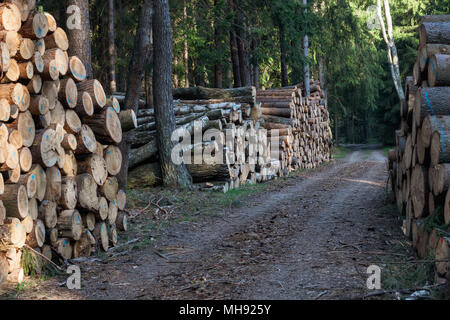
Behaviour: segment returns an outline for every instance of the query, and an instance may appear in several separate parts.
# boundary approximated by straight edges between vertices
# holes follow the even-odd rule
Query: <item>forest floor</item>
[[[399,294],[386,294],[389,290],[411,292],[433,282],[433,263],[415,263],[410,243],[404,238],[401,229],[401,218],[389,199],[385,156],[382,150],[347,151],[343,158],[315,169],[296,172],[289,177],[258,185],[244,187],[226,194],[205,192],[169,191],[161,189],[143,188],[130,193],[129,210],[133,217],[130,230],[121,235],[121,246],[110,252],[76,262],[81,268],[82,290],[70,290],[65,287],[63,275],[43,280],[27,280],[30,285],[7,289],[0,297],[20,299],[313,299],[364,299],[373,294],[366,286],[368,265],[381,266],[383,294],[369,297],[379,299],[397,299]],[[432,290],[432,298],[443,298],[442,290]],[[156,201],[165,210],[156,210]]]

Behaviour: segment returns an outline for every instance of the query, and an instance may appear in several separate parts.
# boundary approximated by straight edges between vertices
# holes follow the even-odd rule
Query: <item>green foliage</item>
[[[231,28],[245,32],[250,64],[258,66],[261,86],[267,88],[281,86],[281,43],[286,49],[286,60],[290,85],[297,84],[303,80],[302,69],[305,62],[310,62],[312,78],[325,80],[328,105],[331,115],[333,127],[337,127],[337,141],[360,143],[375,141],[394,144],[394,132],[399,126],[399,102],[394,87],[387,59],[387,50],[379,29],[369,27],[367,22],[374,19],[374,12],[367,9],[376,3],[372,0],[309,0],[306,7],[298,0],[170,0],[174,58],[173,77],[175,86],[185,86],[187,70],[189,85],[215,86],[215,71],[218,66],[222,69],[223,87],[232,86],[231,59],[229,34]],[[412,69],[417,57],[418,41],[417,27],[422,16],[428,14],[449,14],[450,10],[447,0],[390,0],[394,30],[394,36],[399,56],[402,79],[404,84],[405,77],[412,74]],[[126,80],[136,32],[140,7],[142,0],[115,0],[115,32],[117,80],[119,91],[126,91]],[[105,0],[89,0],[94,76],[104,83],[108,83],[108,6]],[[38,4],[54,14],[59,24],[64,26],[65,1],[41,0]],[[310,54],[308,58],[303,57],[302,38],[306,33],[310,38]],[[243,17],[243,23],[238,23],[236,19],[238,11]],[[280,29],[284,34],[284,38],[280,40]],[[234,10],[231,1],[237,6]]]

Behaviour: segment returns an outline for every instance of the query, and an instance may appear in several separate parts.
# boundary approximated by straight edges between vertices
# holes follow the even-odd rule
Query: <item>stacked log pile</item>
[[[450,16],[424,16],[419,29],[420,45],[417,62],[414,67],[414,75],[406,79],[406,100],[401,102],[401,128],[396,133],[396,149],[389,152],[389,169],[391,185],[399,211],[405,215],[403,230],[406,236],[412,239],[413,246],[420,258],[425,259],[434,256],[436,263],[436,281],[441,282],[450,279],[450,188],[450,33]]]
[[[281,169],[287,173],[296,169],[308,169],[315,168],[323,162],[329,161],[331,156],[332,134],[330,127],[330,122],[329,113],[325,106],[319,81],[311,81],[311,94],[308,98],[302,92],[302,84],[292,87],[259,91],[257,99],[261,104],[262,113],[261,117],[264,121],[264,126],[269,132],[270,137],[273,129],[277,129],[282,140],[280,144],[280,155]]]
[[[177,127],[188,129],[192,144],[187,148],[194,154],[206,149],[218,152],[218,148],[223,148],[224,159],[223,164],[189,163],[187,167],[195,182],[205,189],[229,190],[238,187],[242,184],[260,182],[284,175],[298,168],[313,168],[330,159],[330,148],[332,140],[328,111],[324,106],[319,82],[313,82],[313,95],[303,98],[301,86],[286,88],[258,91],[253,87],[229,89],[215,89],[199,87],[174,89],[174,105]],[[137,116],[138,125],[132,140],[132,150],[130,158],[130,169],[149,159],[157,161],[156,126],[153,109],[140,109]],[[201,123],[203,135],[209,129],[216,129],[223,135],[212,142],[194,141],[194,121]],[[253,142],[258,145],[252,148],[249,142]],[[279,144],[276,149],[272,147],[274,143]],[[248,160],[254,155],[254,161]],[[147,168],[153,170],[155,166]],[[158,176],[156,170],[153,175]],[[115,96],[120,100],[121,96]]]
[[[126,220],[120,212],[125,207],[126,195],[119,189],[116,177],[121,167],[122,157],[117,145],[122,139],[121,123],[119,117],[120,107],[117,100],[107,98],[99,81],[93,79],[87,80],[84,65],[77,57],[68,55],[69,44],[65,32],[57,26],[52,15],[37,11],[35,1],[11,0],[0,4],[0,53],[1,57],[0,108],[0,283],[6,280],[22,282],[23,276],[21,261],[22,248],[27,247],[42,254],[49,260],[64,259],[89,255],[98,248],[106,249],[117,242],[117,230],[126,229]],[[133,116],[125,112],[121,117],[125,123]]]

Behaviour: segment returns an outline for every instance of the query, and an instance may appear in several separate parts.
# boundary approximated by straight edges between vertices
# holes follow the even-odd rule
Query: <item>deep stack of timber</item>
[[[403,230],[406,236],[412,239],[413,246],[420,258],[425,259],[433,255],[436,260],[436,282],[441,283],[450,279],[450,134],[450,15],[423,17],[419,30],[420,44],[417,61],[414,67],[414,75],[406,78],[406,101],[401,102],[401,128],[396,133],[396,149],[389,152],[388,160],[391,185],[399,211],[405,215]]]
[[[26,247],[40,253],[49,260],[58,260],[87,255],[100,248],[106,250],[117,242],[117,230],[126,230],[126,217],[121,211],[125,206],[126,194],[118,188],[116,177],[121,167],[122,157],[117,145],[122,140],[121,117],[125,124],[133,115],[120,114],[120,106],[115,99],[106,97],[101,84],[96,80],[87,80],[84,65],[76,56],[69,56],[67,52],[69,45],[65,32],[57,26],[54,19],[50,14],[37,11],[35,0],[12,0],[0,3],[0,53],[1,57],[0,106],[0,283],[8,280],[21,282],[24,276],[21,261],[22,248]]]
[[[186,129],[191,137],[191,144],[188,148],[193,155],[205,153],[214,154],[223,153],[223,163],[206,164],[201,158],[199,163],[187,164],[195,183],[201,183],[202,189],[212,189],[224,191],[238,187],[243,184],[261,182],[285,175],[298,168],[313,168],[330,159],[330,149],[332,137],[329,125],[329,114],[324,106],[319,82],[312,82],[313,94],[309,97],[303,99],[302,86],[261,91],[257,92],[254,87],[227,89],[215,89],[199,87],[174,89],[174,104],[177,127]],[[157,162],[156,127],[153,109],[141,109],[136,117],[138,125],[132,140],[132,152],[130,158],[130,169],[145,161],[156,161],[154,165],[145,168],[151,170],[156,178],[152,180],[156,183],[161,180]],[[201,123],[203,140],[195,141],[194,122]],[[221,135],[214,140],[206,142],[209,129],[216,129]]]
[[[269,150],[267,142],[259,149],[254,151],[255,163],[250,163],[246,160],[249,153],[249,146],[245,144],[249,133],[256,139],[260,126],[260,122],[251,118],[258,118],[260,113],[259,105],[256,101],[256,89],[252,87],[229,89],[215,89],[200,87],[174,89],[174,107],[177,128],[185,129],[191,137],[191,143],[188,148],[192,155],[192,163],[187,165],[195,183],[199,183],[202,188],[219,190],[225,192],[246,183],[254,183],[267,180],[276,176],[280,166],[276,163],[271,164]],[[142,109],[138,111],[137,120],[138,126],[133,135],[129,167],[132,168],[145,161],[155,161],[155,168],[158,168],[157,162],[158,152],[156,141],[156,125],[154,115],[154,109]],[[206,154],[219,157],[212,163],[207,164],[202,157],[200,163],[193,161],[196,155]],[[194,141],[194,122],[199,126],[200,141]],[[214,138],[208,137],[209,133],[214,134]],[[158,172],[154,172],[157,177]]]
[[[298,168],[303,169],[315,168],[323,162],[329,161],[331,156],[332,134],[330,127],[330,122],[329,113],[325,106],[319,81],[311,81],[311,95],[307,98],[302,90],[303,85],[262,91],[258,91],[257,101],[261,103],[261,109],[262,113],[261,117],[264,121],[264,126],[268,131],[270,137],[277,133],[280,138],[280,157],[281,169],[287,173]],[[275,128],[279,132],[274,132]]]

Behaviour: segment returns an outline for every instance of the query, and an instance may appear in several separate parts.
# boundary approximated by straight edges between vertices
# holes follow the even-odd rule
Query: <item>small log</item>
[[[4,186],[4,193],[0,196],[0,200],[2,200],[7,213],[7,217],[13,217],[23,219],[28,215],[28,197],[26,188],[22,185],[16,184],[8,184]]]
[[[64,210],[59,214],[57,224],[58,231],[59,235],[65,238],[69,238],[75,240],[79,240],[81,237],[83,229],[81,217],[77,210]]]

